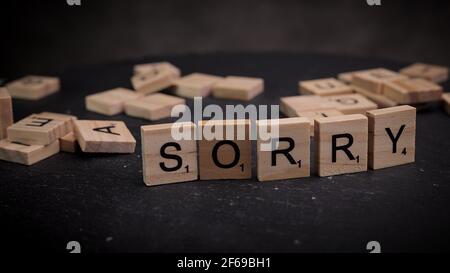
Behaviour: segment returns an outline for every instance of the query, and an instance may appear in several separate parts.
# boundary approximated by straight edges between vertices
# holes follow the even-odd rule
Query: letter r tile
[[[303,117],[297,118],[290,118],[275,120],[263,120],[257,121],[257,130],[258,134],[257,147],[257,176],[259,181],[266,181],[306,177],[310,176],[310,119]],[[278,127],[278,133],[271,137],[270,136]],[[278,125],[272,123],[278,120]]]
[[[317,118],[315,124],[316,161],[319,176],[328,176],[341,174],[361,172],[367,170],[368,134],[368,121],[367,117],[361,114],[348,115],[322,118]]]
[[[197,149],[195,137],[196,124],[189,122],[175,123],[141,126],[143,170],[144,183],[148,186],[152,186],[166,184],[189,181],[197,180],[198,176],[197,159]],[[180,138],[182,134],[185,138]]]

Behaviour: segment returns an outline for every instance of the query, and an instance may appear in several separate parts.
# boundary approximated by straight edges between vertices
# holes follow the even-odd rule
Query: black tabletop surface
[[[314,175],[307,178],[261,183],[254,178],[250,180],[197,181],[156,187],[147,187],[143,184],[140,142],[140,127],[151,122],[122,115],[108,117],[86,111],[83,98],[88,94],[120,86],[129,88],[133,64],[167,60],[178,66],[184,74],[199,72],[221,75],[241,75],[265,78],[265,92],[248,103],[257,104],[278,104],[280,96],[297,95],[297,81],[334,76],[339,72],[378,67],[397,69],[408,64],[379,59],[307,54],[274,54],[223,54],[164,56],[73,68],[60,73],[62,87],[59,93],[38,101],[14,100],[15,121],[33,113],[48,111],[74,114],[81,119],[124,120],[138,142],[135,154],[126,155],[74,154],[62,153],[29,167],[2,161],[0,165],[0,202],[2,250],[46,250],[66,252],[66,243],[73,240],[80,242],[83,252],[342,252],[366,252],[367,241],[379,241],[384,252],[410,251],[448,251],[450,240],[450,166],[448,153],[450,149],[450,117],[437,105],[417,114],[416,163],[376,171],[322,178]],[[236,101],[206,98],[203,104],[214,103],[221,105],[241,103]],[[175,119],[165,119],[157,123],[171,122]],[[188,100],[188,105],[192,106],[193,100]]]

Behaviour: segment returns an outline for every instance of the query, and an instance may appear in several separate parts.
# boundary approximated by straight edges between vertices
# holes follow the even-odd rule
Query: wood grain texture
[[[377,104],[378,107],[381,108],[389,107],[393,107],[398,105],[398,103],[391,99],[381,94],[375,93],[353,85],[351,87],[354,89],[356,93],[366,97],[370,100]]]
[[[59,91],[60,87],[60,82],[59,78],[55,77],[41,76],[31,75],[19,79],[7,84],[6,87],[10,95],[14,98],[24,99],[31,100],[38,100]]]
[[[389,82],[385,85],[384,94],[387,97],[401,104],[413,104],[426,103],[440,100],[443,93],[442,87],[430,81],[424,79],[418,78],[414,78],[412,79],[403,79]]]
[[[7,128],[13,124],[13,115],[12,100],[6,88],[0,88],[0,140],[7,138]]]
[[[90,153],[133,153],[136,145],[136,141],[126,126],[124,122],[120,121],[109,121],[87,120],[76,120],[74,123],[75,134],[82,151]]]
[[[319,177],[366,171],[368,162],[368,120],[366,116],[359,114],[349,115],[321,118],[317,118],[315,124],[316,163]]]
[[[178,97],[160,93],[157,93],[144,97],[140,99],[129,101],[125,103],[125,110],[126,114],[130,116],[135,117],[141,118],[153,121],[169,117],[171,116],[171,112],[173,107],[179,105],[185,105],[185,99]]]
[[[60,145],[58,140],[48,145],[30,145],[13,142],[11,142],[5,139],[0,141],[0,160],[8,161],[25,165],[32,165],[38,162],[58,153],[60,149]]]
[[[359,94],[347,94],[343,95],[339,95],[331,96],[324,97],[337,105],[336,106],[335,109],[345,114],[365,114],[369,110],[377,109],[378,108],[377,104],[373,102],[365,97]]]
[[[436,83],[440,83],[445,82],[448,78],[448,67],[441,66],[429,64],[419,63],[415,63],[411,65],[400,70],[400,73],[410,77],[417,78],[422,78]]]
[[[306,112],[322,110],[336,109],[337,106],[335,102],[327,100],[326,98],[314,95],[304,95],[300,96],[281,97],[280,102],[280,109],[282,113],[289,117],[297,117],[299,112]]]
[[[401,74],[387,69],[381,68],[368,70],[352,73],[352,84],[363,89],[376,93],[380,94],[384,94],[384,87],[386,83],[396,80],[405,79],[408,77]]]
[[[251,148],[252,146],[250,138],[250,120],[217,120],[213,121],[201,121],[198,129],[204,132],[218,132],[220,139],[214,139],[208,140],[203,137],[198,141],[199,153],[199,176],[201,180],[226,179],[250,179],[252,175]],[[233,134],[226,134],[227,130],[233,130]]]
[[[264,80],[260,78],[247,77],[235,76],[227,76],[226,78],[216,83],[212,88],[213,96],[217,98],[230,99],[240,100],[244,101],[248,101],[252,99],[263,92],[264,88]]]
[[[78,145],[77,139],[76,138],[75,133],[72,132],[64,136],[59,139],[60,145],[60,151],[65,152],[72,153],[76,152]]]
[[[327,110],[320,110],[314,111],[298,112],[297,114],[299,117],[303,117],[308,119],[310,123],[310,136],[313,137],[314,135],[314,127],[315,119],[317,118],[328,117],[344,115],[343,113],[337,110],[331,109]]]
[[[73,123],[75,116],[45,112],[41,114],[34,114],[27,117],[14,124],[7,129],[8,139],[9,141],[32,145],[47,145],[68,134],[73,130]]]
[[[141,126],[143,172],[143,176],[144,182],[147,186],[151,186],[196,180],[198,179],[197,150],[197,144],[194,137],[196,128],[195,124],[191,122],[177,123]],[[180,139],[172,135],[172,127],[176,131],[181,130],[188,133],[190,139]]]
[[[268,181],[306,177],[310,176],[310,121],[306,118],[289,118],[277,120],[279,133],[278,139],[264,139],[262,134],[258,134],[257,145],[257,177],[259,181]],[[258,133],[261,130],[268,132],[277,127],[272,126],[270,121],[265,120],[257,121]],[[265,145],[273,145],[275,151],[269,151],[262,146]],[[278,143],[278,147],[274,146]]]
[[[193,73],[174,81],[175,89],[175,94],[179,96],[191,98],[196,97],[204,97],[209,96],[212,90],[212,87],[218,82],[224,78],[222,77],[200,73]]]
[[[374,170],[389,167],[410,163],[415,161],[415,146],[416,124],[416,108],[407,105],[368,111],[367,114],[369,125],[369,167]]]
[[[105,91],[93,94],[85,97],[85,101],[86,109],[90,111],[110,116],[119,114],[123,112],[124,108],[125,102],[137,99],[143,96],[143,95],[135,92],[135,91],[124,88],[117,88]]]
[[[300,94],[307,95],[312,95],[327,96],[332,95],[349,94],[354,93],[353,89],[344,83],[334,78],[323,78],[325,79],[320,79],[304,81],[299,81],[299,90]]]
[[[135,66],[135,75],[131,78],[131,82],[133,87],[138,93],[147,94],[153,93],[164,89],[172,86],[174,80],[180,77],[180,70],[171,64],[166,62],[160,63],[153,63]]]

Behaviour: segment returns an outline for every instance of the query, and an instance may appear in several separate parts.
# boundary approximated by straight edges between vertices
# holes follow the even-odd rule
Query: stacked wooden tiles
[[[250,179],[252,175],[252,163],[251,159],[252,141],[249,120],[215,120],[211,121],[203,121],[196,125],[190,122],[141,126],[144,183],[149,186],[196,180],[239,179]],[[317,118],[314,126],[315,136],[313,140],[316,147],[316,155],[315,162],[318,176],[327,176],[365,171],[369,168],[377,169],[405,164],[415,161],[415,136],[416,108],[406,105],[368,111],[364,114],[339,115]],[[260,120],[256,122],[257,174],[258,181],[267,181],[306,177],[310,176],[311,161],[310,156],[310,140],[311,130],[310,121],[306,116],[274,120]],[[263,132],[270,132],[276,125],[279,132],[276,137],[267,138]],[[206,132],[219,132],[219,138],[207,138]],[[180,138],[180,130],[182,134],[186,138]],[[229,130],[234,133],[225,135]],[[235,132],[244,132],[239,135]]]
[[[134,90],[119,87],[90,95],[85,98],[86,108],[91,111],[110,116],[120,114],[124,112],[130,116],[153,121],[171,117],[171,112],[174,107],[180,105],[185,105],[185,98],[206,97],[212,93],[214,97],[219,98],[248,101],[252,99],[263,91],[264,87],[263,79],[259,78],[236,76],[231,76],[223,77],[200,73],[193,73],[180,78],[181,72],[177,67],[167,62],[159,62],[157,63],[140,64],[134,66],[134,74],[131,79]],[[170,88],[176,96],[159,92]]]
[[[12,109],[8,110],[11,113],[7,113],[3,107],[1,119],[2,129],[4,124],[10,124],[6,130],[6,134],[7,138],[0,140],[0,159],[26,165],[32,165],[42,160],[50,157],[61,151],[68,152],[76,152],[79,142],[82,152],[93,153],[133,153],[135,149],[136,141],[122,121],[106,121],[78,120],[75,116],[64,114],[45,112],[37,114],[33,114],[17,122],[12,124]],[[0,96],[1,103],[3,103],[3,96]]]

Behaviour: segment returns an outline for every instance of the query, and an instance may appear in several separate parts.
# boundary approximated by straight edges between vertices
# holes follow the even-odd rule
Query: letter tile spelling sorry
[[[415,144],[416,122],[416,108],[406,105],[370,111],[367,114],[369,121],[369,167],[373,169],[378,169],[400,165],[408,163],[414,162],[415,158]]]
[[[199,151],[199,175],[201,180],[226,179],[250,179],[252,174],[251,153],[250,126],[250,120],[212,120],[210,121],[202,121],[198,129],[202,131],[203,137],[198,141]],[[204,134],[211,133],[217,138],[210,138]]]
[[[368,120],[366,116],[358,114],[349,115],[321,118],[317,118],[315,122],[316,161],[319,176],[328,176],[349,173],[361,172],[367,170],[368,137]]]
[[[278,120],[263,120],[257,121],[258,134],[257,147],[257,176],[259,181],[268,181],[293,178],[308,177],[310,173],[310,122],[308,118],[287,118]],[[277,125],[279,133],[276,138],[267,138],[266,134],[276,129]],[[278,125],[270,124],[275,121]],[[269,147],[273,148],[270,151]]]
[[[189,122],[141,126],[143,174],[145,184],[150,186],[195,180],[198,178],[197,159],[197,146],[195,138],[195,131],[196,127],[194,123]],[[185,139],[180,139],[182,134]]]

